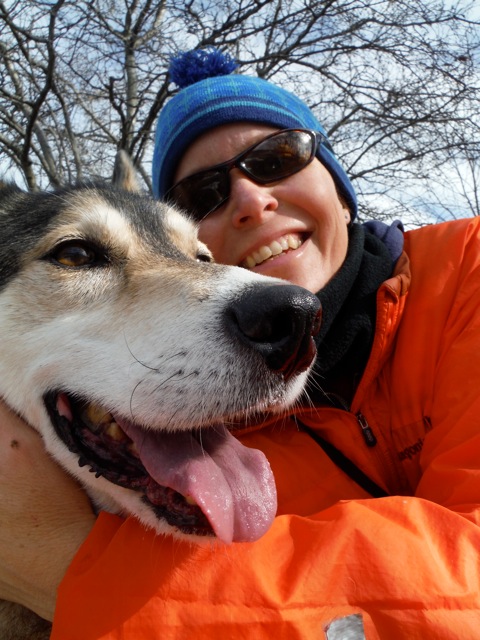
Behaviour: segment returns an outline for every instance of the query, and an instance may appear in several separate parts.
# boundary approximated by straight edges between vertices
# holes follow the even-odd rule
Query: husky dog
[[[52,192],[28,193],[4,184],[0,189],[0,335],[0,396],[42,435],[47,451],[84,485],[97,508],[134,516],[159,532],[197,540],[217,538],[224,543],[255,540],[269,528],[276,511],[276,489],[270,468],[263,454],[243,446],[230,432],[238,417],[266,411],[279,411],[294,403],[302,391],[316,351],[312,337],[320,326],[319,300],[304,289],[239,268],[214,264],[206,246],[199,242],[195,226],[178,211],[144,195],[106,185],[73,186]],[[0,638],[48,638],[48,630],[38,618],[38,635],[32,630],[30,617],[15,630],[16,606],[4,603],[0,612]]]

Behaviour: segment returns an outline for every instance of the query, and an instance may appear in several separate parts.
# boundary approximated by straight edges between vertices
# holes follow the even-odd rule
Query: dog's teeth
[[[185,498],[185,500],[188,504],[193,506],[197,506],[197,502],[196,501],[193,497],[187,495],[183,497]]]
[[[121,441],[125,439],[126,435],[116,422],[111,422],[105,432],[108,436],[117,441]]]
[[[138,449],[135,442],[132,441],[132,442],[128,444],[128,449],[131,453],[137,457],[139,457],[139,454]]]
[[[86,408],[84,412],[84,418],[89,421],[89,423],[96,426],[105,425],[113,421],[112,415],[99,406],[94,404],[89,404]]]

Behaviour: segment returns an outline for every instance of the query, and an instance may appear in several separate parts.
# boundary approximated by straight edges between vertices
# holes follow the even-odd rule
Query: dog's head
[[[215,535],[225,541],[254,539],[268,529],[276,510],[275,486],[268,463],[262,453],[243,447],[228,429],[240,416],[270,410],[280,410],[295,401],[302,390],[316,350],[311,335],[318,329],[319,305],[316,298],[302,289],[237,268],[213,264],[208,249],[198,241],[195,226],[179,212],[148,197],[105,186],[80,186],[49,193],[26,193],[10,186],[0,189],[1,258],[0,263],[0,332],[3,340],[0,361],[0,394],[42,434],[49,452],[89,487],[90,492],[107,508],[134,514],[159,531],[174,531],[189,535]]]

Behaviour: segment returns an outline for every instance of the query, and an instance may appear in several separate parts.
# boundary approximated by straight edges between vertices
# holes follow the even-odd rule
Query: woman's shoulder
[[[449,274],[459,278],[464,278],[475,271],[477,275],[480,268],[480,217],[464,218],[426,226],[405,232],[404,249],[410,260],[412,275],[416,273],[432,274],[432,277],[448,277]]]
[[[408,257],[411,279],[409,296],[427,312],[442,307],[451,319],[458,312],[465,313],[468,307],[471,313],[478,317],[477,309],[480,305],[480,218],[471,217],[427,226],[405,233],[404,251]]]
[[[468,248],[470,244],[474,245],[479,242],[480,234],[480,217],[470,217],[426,225],[412,230],[405,231],[404,235],[405,243],[405,248],[407,252],[418,248],[422,249],[426,246],[430,246],[432,251],[437,247],[443,246],[451,248],[451,254],[455,249],[464,248]]]

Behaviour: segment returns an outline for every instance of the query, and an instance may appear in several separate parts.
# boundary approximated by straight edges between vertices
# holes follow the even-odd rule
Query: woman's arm
[[[55,606],[57,589],[72,559],[94,524],[95,518],[88,498],[75,481],[62,470],[45,451],[40,436],[0,402],[0,598],[20,603],[47,619],[52,620]]]
[[[480,615],[480,573],[479,569],[480,527],[443,507],[417,498],[396,497],[342,502],[310,518],[289,515],[277,517],[268,533],[255,543],[240,543],[227,547],[211,545],[200,547],[147,531],[133,517],[125,520],[102,513],[86,543],[82,546],[59,589],[58,605],[51,640],[150,640],[157,637],[163,640],[228,638],[232,640],[286,638],[309,640],[328,637],[326,630],[332,621],[355,616],[362,624],[368,640],[427,638],[450,640],[461,636],[462,640],[477,640]]]

